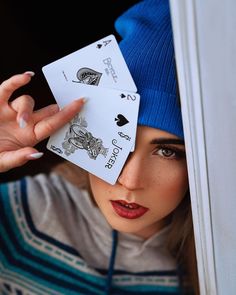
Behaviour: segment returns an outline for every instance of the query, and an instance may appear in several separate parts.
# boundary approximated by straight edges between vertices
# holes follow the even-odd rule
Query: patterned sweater
[[[164,229],[147,240],[143,240],[137,236],[113,231],[97,207],[94,206],[87,192],[76,187],[55,174],[46,175],[40,174],[33,177],[27,177],[15,182],[0,184],[0,291],[2,295],[13,294],[21,295],[36,294],[125,294],[181,294],[175,262],[164,246],[165,238],[169,228]]]

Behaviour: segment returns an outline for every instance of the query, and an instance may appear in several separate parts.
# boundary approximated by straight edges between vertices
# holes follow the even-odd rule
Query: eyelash
[[[185,151],[176,147],[171,146],[162,144],[163,145],[157,145],[153,152],[154,154],[164,158],[164,159],[171,160],[179,160],[185,158],[186,158],[186,156]],[[165,150],[172,153],[171,154],[170,156],[167,156],[163,155],[163,151]],[[158,152],[161,152],[162,150],[162,155],[158,154]]]

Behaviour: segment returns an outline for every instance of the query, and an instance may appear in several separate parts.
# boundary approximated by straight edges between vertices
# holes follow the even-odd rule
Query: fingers
[[[13,109],[17,112],[17,116],[16,119],[20,127],[23,128],[26,126],[33,112],[33,110],[35,103],[32,97],[28,95],[23,95],[17,98],[10,104],[12,108]]]
[[[47,106],[39,110],[35,111],[33,116],[34,118],[34,122],[37,123],[40,121],[41,121],[55,114],[59,111],[59,108],[57,104],[54,104]]]
[[[26,147],[15,151],[10,151],[1,153],[0,156],[0,172],[4,172],[9,171],[9,170],[23,165],[30,160],[34,160],[40,158],[43,154],[44,153],[40,153],[35,149],[30,147]]]
[[[32,72],[25,72],[25,73],[12,76],[12,77],[4,81],[0,86],[0,103],[3,102],[7,102],[15,90],[16,90],[22,86],[26,85],[31,79],[31,77],[35,74]]]
[[[81,99],[74,101],[55,114],[49,117],[44,120],[39,122],[35,125],[35,129],[34,132],[36,137],[38,141],[40,141],[46,138],[52,134],[63,126],[71,120],[72,120],[75,115],[81,110],[86,100],[82,98]]]

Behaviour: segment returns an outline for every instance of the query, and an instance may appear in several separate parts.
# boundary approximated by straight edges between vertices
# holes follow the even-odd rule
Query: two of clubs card
[[[134,150],[137,126],[137,122],[140,99],[137,89],[114,35],[110,35],[49,64],[44,66],[42,70],[54,97],[60,108],[61,108],[76,99],[84,97],[87,101],[80,112],[68,123],[50,137],[47,144],[47,148],[51,151],[111,184],[115,184],[125,163],[130,152]]]

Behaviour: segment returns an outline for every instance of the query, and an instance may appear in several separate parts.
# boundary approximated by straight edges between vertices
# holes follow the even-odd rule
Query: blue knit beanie
[[[169,4],[168,0],[144,0],[134,5],[118,18],[115,23],[115,27],[118,33],[122,38],[119,45],[128,67],[134,80],[141,98],[138,120],[138,124],[156,128],[169,132],[176,135],[181,138],[184,137],[183,132],[182,119],[179,98],[177,88],[177,82],[174,53],[172,30]]]

